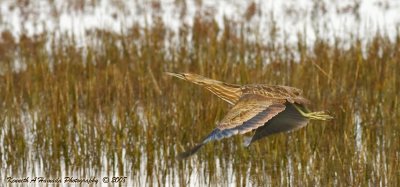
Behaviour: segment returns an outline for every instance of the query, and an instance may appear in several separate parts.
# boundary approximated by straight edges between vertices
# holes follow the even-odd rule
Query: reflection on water
[[[230,1],[224,0],[220,1],[204,0],[200,2],[192,0],[178,1],[165,0],[158,2],[150,2],[145,0],[131,1],[118,1],[102,0],[91,2],[67,2],[60,0],[49,1],[45,0],[26,3],[16,1],[0,1],[1,15],[8,19],[1,19],[0,28],[11,30],[17,36],[25,32],[31,35],[47,31],[66,32],[72,33],[78,36],[79,45],[86,47],[85,32],[92,29],[103,29],[118,33],[127,33],[132,26],[137,25],[144,27],[158,25],[160,20],[170,29],[177,33],[182,26],[193,26],[195,22],[195,17],[200,15],[210,19],[214,19],[219,29],[224,29],[224,18],[232,20],[238,23],[247,24],[252,27],[259,33],[265,33],[275,24],[279,29],[275,40],[283,43],[288,42],[294,44],[298,41],[298,34],[303,33],[307,43],[314,43],[317,38],[321,37],[332,42],[335,35],[345,40],[352,40],[354,36],[358,36],[362,40],[372,39],[376,32],[384,32],[390,39],[395,40],[400,17],[398,13],[400,6],[400,2],[394,1],[365,0],[361,1],[324,1],[324,2],[305,0],[279,1],[254,1],[254,6],[249,2],[236,0]],[[271,40],[267,33],[253,38],[257,40]]]
[[[355,117],[354,121],[355,127],[355,131],[354,129],[355,134],[356,148],[358,152],[362,152],[362,130],[361,121],[359,113],[355,113]]]

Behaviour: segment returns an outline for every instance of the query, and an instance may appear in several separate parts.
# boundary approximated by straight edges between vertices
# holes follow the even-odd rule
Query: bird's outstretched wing
[[[200,143],[191,149],[179,155],[178,154],[178,158],[185,158],[190,156],[197,152],[205,143],[215,140],[219,140],[225,138],[238,134],[243,134],[259,127],[265,124],[269,120],[275,116],[279,113],[285,110],[285,104],[286,100],[272,100],[260,95],[254,94],[247,94],[242,96],[236,104],[231,109],[212,132]]]
[[[286,109],[267,122],[266,124],[256,129],[255,133],[251,138],[245,139],[244,145],[247,147],[248,146],[252,143],[258,140],[268,136],[282,132],[293,131],[301,128],[307,125],[309,119],[305,117],[301,114],[299,112],[294,106],[295,105],[299,105],[296,107],[300,107],[303,108],[304,106],[296,104],[288,103],[286,103]]]

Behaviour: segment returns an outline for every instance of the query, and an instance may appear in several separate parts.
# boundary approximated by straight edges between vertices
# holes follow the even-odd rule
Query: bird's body
[[[273,85],[273,86],[261,84],[240,85],[230,84],[204,77],[199,75],[188,73],[166,73],[168,74],[197,84],[207,89],[220,98],[233,105],[234,105],[222,120],[218,124],[217,126],[203,141],[193,148],[179,155],[180,158],[185,158],[191,156],[201,148],[207,142],[229,137],[238,134],[243,134],[255,130],[254,136],[244,142],[247,147],[253,142],[272,134],[294,130],[304,127],[308,123],[309,119],[313,119],[322,120],[331,119],[332,117],[321,112],[309,113],[305,106],[310,102],[302,96],[302,91],[296,88],[287,86]]]

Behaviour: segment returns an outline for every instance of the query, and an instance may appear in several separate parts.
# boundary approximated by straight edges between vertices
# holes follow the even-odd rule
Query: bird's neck
[[[242,93],[241,89],[239,85],[230,84],[219,81],[217,81],[213,80],[213,82],[209,84],[204,84],[203,87],[204,87],[211,92],[220,98],[226,101],[231,104],[235,104],[239,99]]]

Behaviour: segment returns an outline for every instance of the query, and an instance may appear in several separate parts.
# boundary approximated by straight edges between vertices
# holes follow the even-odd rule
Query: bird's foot
[[[296,109],[300,112],[300,114],[309,119],[316,120],[329,120],[333,119],[333,117],[327,114],[323,111],[313,112],[305,112],[300,108],[298,106],[294,105]]]
[[[312,112],[301,114],[304,116],[310,119],[315,120],[329,120],[333,119],[333,117],[329,115],[322,111],[317,111],[319,112]]]

